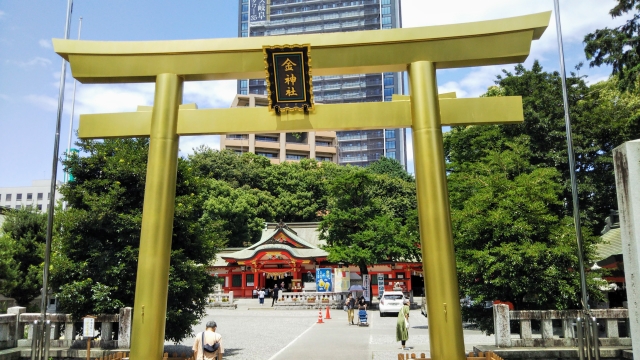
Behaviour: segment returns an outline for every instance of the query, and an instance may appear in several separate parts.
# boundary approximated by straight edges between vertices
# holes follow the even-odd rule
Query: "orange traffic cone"
[[[326,314],[325,319],[331,319],[330,315],[330,311],[329,306],[326,306]]]
[[[321,309],[319,309],[319,315],[317,323],[324,323],[323,320],[322,316]]]

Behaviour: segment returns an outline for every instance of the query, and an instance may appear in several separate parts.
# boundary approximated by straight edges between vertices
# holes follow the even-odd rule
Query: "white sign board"
[[[384,292],[384,274],[378,274],[377,277],[378,289],[378,293],[380,297]]]
[[[369,302],[370,300],[370,275],[368,274],[363,274],[362,276],[362,280],[363,294],[365,301]]]
[[[82,320],[84,320],[83,329],[83,337],[94,337],[95,319],[90,317],[87,317]]]

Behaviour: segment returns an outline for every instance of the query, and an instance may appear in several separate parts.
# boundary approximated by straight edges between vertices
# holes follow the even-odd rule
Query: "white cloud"
[[[8,60],[5,62],[10,63],[17,65],[22,68],[26,68],[34,66],[38,66],[45,67],[51,64],[51,60],[45,58],[39,57],[34,57],[34,58],[28,61],[18,61]]]
[[[6,13],[4,11],[0,10],[0,19],[3,19],[6,15]]]
[[[38,95],[32,94],[24,97],[25,100],[30,103],[44,110],[53,112],[57,111],[58,103],[56,99],[52,97],[44,95]]]
[[[40,39],[38,43],[41,47],[48,49],[52,48],[51,41],[49,40],[44,39]]]
[[[0,93],[0,99],[7,101],[11,101],[12,99],[11,97],[5,94]]]
[[[208,136],[189,136],[181,137],[179,146],[180,150],[180,155],[185,156],[193,153],[195,148],[205,145],[215,150],[220,150],[220,135],[210,135]]]
[[[184,86],[184,103],[191,103],[195,102],[199,108],[222,108],[230,106],[237,92],[237,81],[233,80],[228,80],[226,81],[208,81],[186,82]]]
[[[540,1],[520,0],[459,0],[455,2],[444,2],[429,0],[402,0],[403,27],[411,27],[439,25],[479,21],[517,16],[553,10],[553,0]],[[584,36],[598,28],[618,26],[627,20],[630,16],[612,19],[608,13],[616,4],[617,0],[566,0],[561,2],[560,10],[565,51],[570,44],[581,46]],[[468,96],[476,96],[485,92],[488,87],[494,85],[495,77],[504,66],[474,68],[458,81],[450,81],[439,86],[440,92],[451,91],[456,91],[459,97]],[[535,59],[542,60],[551,60],[557,63],[558,54],[555,21],[555,15],[552,13],[549,26],[543,35],[541,39],[533,42],[527,64]],[[455,69],[438,72],[451,71],[461,75],[464,70]]]

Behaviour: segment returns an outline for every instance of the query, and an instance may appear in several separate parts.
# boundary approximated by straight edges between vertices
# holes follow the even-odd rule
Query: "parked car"
[[[405,299],[404,294],[400,291],[385,291],[380,299],[379,308],[381,318],[388,313],[393,313],[397,314],[402,308],[404,299]]]

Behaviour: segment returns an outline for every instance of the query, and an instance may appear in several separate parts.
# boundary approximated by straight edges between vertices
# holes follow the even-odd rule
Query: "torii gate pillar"
[[[443,150],[443,141],[437,85],[435,64],[427,61],[419,61],[410,64],[408,68],[410,86],[412,126],[415,172],[417,191],[422,259],[427,305],[430,324],[437,324],[436,328],[432,327],[429,333],[431,354],[432,359],[464,359],[464,339],[462,329],[457,274],[450,215],[450,208]]]

